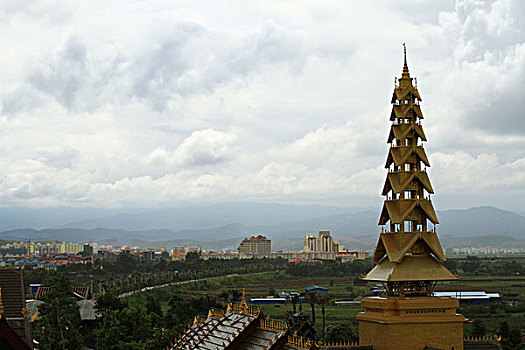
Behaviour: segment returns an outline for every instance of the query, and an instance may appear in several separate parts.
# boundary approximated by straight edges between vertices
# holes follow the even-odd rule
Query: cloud
[[[164,165],[165,164],[178,167],[187,167],[213,165],[230,161],[234,159],[237,148],[236,142],[237,138],[235,134],[218,131],[210,129],[195,131],[182,142],[174,151],[170,152],[161,147],[154,149],[148,156],[148,160],[151,164]]]
[[[383,183],[393,77],[401,74],[402,42],[407,42],[409,67],[423,97],[424,126],[429,142],[425,145],[433,166],[430,173],[441,208],[495,204],[523,210],[523,164],[525,144],[524,101],[521,95],[525,87],[525,5],[519,0],[472,1],[464,0],[438,2],[405,0],[399,3],[320,2],[313,0],[298,5],[283,2],[247,3],[242,6],[220,1],[214,3],[149,1],[146,6],[116,1],[76,3],[44,2],[5,3],[0,12],[5,24],[0,35],[1,112],[0,197],[5,205],[155,206],[184,201],[250,200],[347,205],[376,204]]]
[[[480,129],[490,133],[501,134],[524,134],[525,124],[522,120],[525,103],[520,93],[525,89],[525,44],[524,40],[525,26],[525,5],[519,1],[457,1],[456,11],[441,14],[440,21],[443,28],[448,34],[457,37],[453,53],[454,65],[445,78],[443,86],[455,100],[455,105],[467,115],[463,119],[464,127]]]

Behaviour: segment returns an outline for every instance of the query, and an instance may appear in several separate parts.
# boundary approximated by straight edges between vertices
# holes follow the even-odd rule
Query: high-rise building
[[[271,254],[271,240],[266,237],[262,235],[257,236],[252,236],[249,238],[245,238],[240,244],[238,248],[238,253],[251,254]]]
[[[385,198],[379,221],[382,231],[373,258],[376,266],[361,279],[380,282],[386,287],[387,297],[363,299],[362,304],[364,311],[358,315],[360,344],[374,346],[376,350],[391,349],[421,349],[425,347],[463,349],[463,316],[456,314],[458,303],[457,299],[432,297],[433,289],[438,281],[450,281],[459,279],[441,264],[446,258],[435,229],[438,222],[430,197],[434,192],[426,170],[430,165],[421,142],[427,140],[421,124],[423,117],[420,104],[421,97],[409,74],[405,49],[403,73],[401,78],[397,81],[391,102],[393,105],[390,119],[392,123],[388,139],[390,146],[386,163],[387,175],[382,194]]]
[[[338,253],[344,251],[344,246],[340,244],[338,240],[334,240],[331,235],[330,231],[319,231],[319,238],[313,233],[306,233],[305,238],[303,242],[303,252],[319,252]]]

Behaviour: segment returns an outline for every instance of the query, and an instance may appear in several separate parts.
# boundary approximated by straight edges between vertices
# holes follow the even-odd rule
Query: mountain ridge
[[[0,239],[33,240],[64,240],[80,243],[97,241],[102,244],[108,242],[129,245],[135,240],[152,245],[162,241],[177,242],[189,241],[209,243],[214,242],[223,242],[222,246],[214,244],[214,249],[222,249],[231,248],[233,239],[240,240],[244,237],[259,234],[267,235],[272,241],[277,250],[282,250],[287,247],[301,248],[304,233],[314,233],[320,230],[330,230],[335,238],[351,248],[371,248],[375,245],[380,229],[377,225],[378,212],[370,210],[356,211],[340,214],[310,217],[306,219],[275,224],[257,225],[246,223],[227,223],[217,226],[201,228],[185,228],[178,230],[167,228],[140,230],[128,230],[120,228],[99,227],[90,229],[70,227],[48,228],[38,230],[25,228],[0,232]],[[508,240],[520,245],[525,237],[525,217],[515,213],[492,207],[484,206],[460,210],[439,211],[438,215],[442,224],[438,226],[438,232],[445,243],[454,245],[461,241],[463,245],[476,244],[475,238],[484,237],[483,241],[496,242],[500,245],[505,245],[504,237],[513,237]],[[257,215],[244,213],[243,216]]]

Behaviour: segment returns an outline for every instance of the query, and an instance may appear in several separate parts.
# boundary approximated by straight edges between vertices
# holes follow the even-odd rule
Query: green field
[[[346,278],[342,277],[296,277],[283,273],[272,272],[259,274],[215,279],[166,288],[155,292],[162,301],[163,308],[167,306],[167,300],[170,295],[177,294],[184,298],[193,297],[203,297],[223,300],[220,296],[224,291],[245,289],[248,298],[265,297],[269,296],[270,292],[291,291],[304,292],[304,288],[315,284],[328,288],[331,301],[352,300],[357,296],[363,296],[368,294],[368,290],[374,286],[371,282],[365,286],[354,286],[354,276]],[[485,305],[461,306],[459,311],[467,318],[483,324],[487,335],[498,333],[500,324],[506,320],[510,327],[521,329],[525,328],[525,313],[517,306],[511,306],[509,302],[520,301],[522,306],[525,293],[525,278],[518,276],[495,276],[490,278],[475,276],[466,276],[461,281],[450,284],[464,286],[479,287],[500,292],[506,303],[498,303],[491,305]],[[343,324],[349,324],[356,333],[358,324],[355,318],[356,314],[362,310],[360,306],[335,306],[331,304],[326,307],[326,327]],[[292,309],[292,304],[278,304],[274,305],[260,305],[264,313],[275,319],[287,319],[289,313]],[[315,305],[316,326],[321,333],[322,324],[321,306]],[[472,334],[473,323],[467,323],[465,327],[465,335]],[[303,311],[311,314],[311,304],[303,304]]]

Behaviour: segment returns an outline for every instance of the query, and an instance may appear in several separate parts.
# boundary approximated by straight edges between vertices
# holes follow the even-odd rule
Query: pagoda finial
[[[242,299],[241,305],[239,306],[243,309],[246,309],[247,308],[246,295],[245,288],[243,288]]]
[[[409,78],[409,72],[407,62],[407,56],[406,47],[406,43],[403,43],[404,53],[404,62],[403,71],[401,79],[405,78]]]

